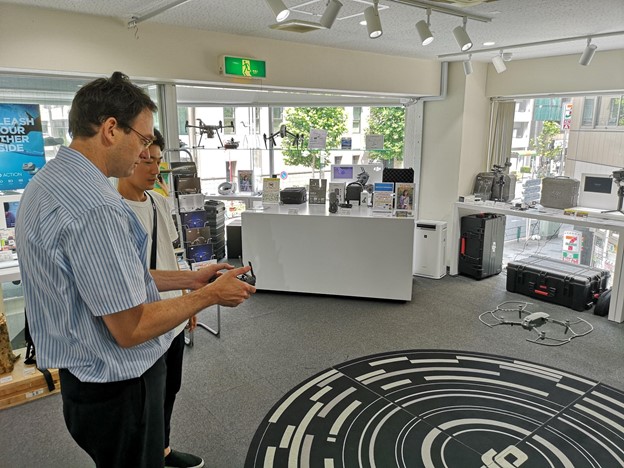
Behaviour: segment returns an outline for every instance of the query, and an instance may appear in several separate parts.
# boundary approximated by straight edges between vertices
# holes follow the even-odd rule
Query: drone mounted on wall
[[[201,140],[205,134],[208,138],[214,138],[215,134],[216,134],[219,140],[220,144],[219,148],[224,147],[219,131],[226,128],[230,128],[235,129],[233,121],[228,125],[224,126],[221,120],[217,125],[210,125],[204,124],[201,119],[197,119],[199,125],[190,125],[187,120],[185,124],[185,129],[192,128],[199,129],[200,137],[197,147],[201,147]]]
[[[293,137],[292,146],[298,149],[301,144],[301,149],[303,149],[303,134],[294,134],[287,130],[286,125],[282,124],[279,130],[271,135],[263,134],[265,148],[268,149],[267,145],[267,141],[271,142],[270,143],[272,148],[276,146],[275,137],[280,136],[278,137],[284,138],[287,136]]]
[[[550,315],[544,312],[531,312],[525,309],[532,303],[517,301],[507,301],[500,304],[493,310],[484,312],[479,316],[479,320],[490,328],[500,325],[517,325],[526,330],[535,332],[537,336],[533,339],[527,338],[527,341],[546,346],[560,346],[569,343],[572,339],[586,335],[593,331],[593,327],[589,322],[577,317],[576,321],[567,320],[563,321],[550,318]],[[541,328],[549,324],[554,325],[547,330]],[[517,312],[517,319],[514,318]]]

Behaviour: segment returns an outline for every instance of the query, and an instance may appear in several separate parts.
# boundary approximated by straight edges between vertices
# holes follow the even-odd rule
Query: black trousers
[[[184,332],[182,332],[173,339],[169,349],[164,356],[167,368],[164,408],[165,440],[164,449],[170,445],[170,439],[171,418],[176,395],[181,387],[183,359],[185,345],[184,338]]]
[[[89,454],[99,468],[160,468],[164,466],[164,423],[163,412],[166,370],[163,356],[140,377],[123,381],[106,383],[94,383],[82,382],[65,369],[59,371],[64,416],[67,427],[74,440]]]

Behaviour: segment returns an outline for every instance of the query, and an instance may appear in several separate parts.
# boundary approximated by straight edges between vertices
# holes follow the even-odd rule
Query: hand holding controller
[[[240,275],[237,276],[238,279],[247,283],[253,286],[255,286],[256,282],[256,277],[253,271],[253,268],[251,262],[248,262],[249,265],[251,269],[248,273],[244,273]]]

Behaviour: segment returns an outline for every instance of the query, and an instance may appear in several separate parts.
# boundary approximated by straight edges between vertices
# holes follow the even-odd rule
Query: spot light
[[[326,28],[330,29],[335,21],[339,12],[343,5],[340,1],[336,0],[329,0],[326,8],[320,20],[320,24]]]
[[[468,60],[464,61],[463,64],[464,71],[466,76],[470,75],[473,71],[473,68],[471,60],[472,55],[471,53],[468,57]]]
[[[434,37],[430,29],[430,20],[431,10],[429,7],[427,10],[427,21],[422,20],[417,22],[415,26],[420,38],[422,45],[425,46],[434,41]]]
[[[374,39],[379,37],[383,34],[378,8],[378,0],[374,0],[374,6],[369,7],[364,10],[364,14],[369,37]]]
[[[492,62],[498,74],[505,72],[507,69],[503,59],[503,53],[501,50],[500,54],[492,58]]]
[[[265,0],[273,12],[276,18],[276,22],[281,22],[285,20],[289,15],[290,11],[284,4],[281,0]]]
[[[472,48],[473,44],[471,40],[466,31],[467,17],[463,17],[463,26],[458,26],[452,30],[456,41],[460,47],[462,51],[466,51]]]
[[[583,66],[588,66],[593,58],[595,54],[597,47],[596,45],[591,43],[591,38],[588,38],[587,45],[582,54],[579,60],[579,64]]]

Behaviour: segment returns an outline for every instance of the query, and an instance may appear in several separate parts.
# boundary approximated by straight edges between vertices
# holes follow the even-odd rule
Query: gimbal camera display
[[[601,212],[606,213],[618,212],[624,214],[624,212],[622,211],[624,199],[624,169],[618,169],[620,170],[613,171],[612,175],[614,184],[618,185],[618,193],[617,191],[618,198],[618,202],[616,210],[609,210]]]
[[[201,148],[201,142],[204,135],[208,138],[214,138],[215,134],[216,134],[219,140],[220,144],[219,148],[223,148],[224,145],[219,132],[226,128],[230,128],[235,129],[233,121],[228,125],[224,126],[221,120],[217,125],[209,125],[204,123],[201,119],[197,119],[199,125],[190,125],[187,120],[185,124],[185,129],[194,128],[199,129],[200,137],[199,142],[198,140],[197,148]]]
[[[276,144],[275,137],[279,137],[284,138],[287,136],[293,137],[292,144],[296,149],[303,149],[303,134],[293,134],[292,132],[288,131],[286,125],[282,124],[280,127],[279,131],[267,136],[267,134],[263,134],[264,141],[266,150],[268,149],[267,145],[267,141],[269,141],[272,149]]]

